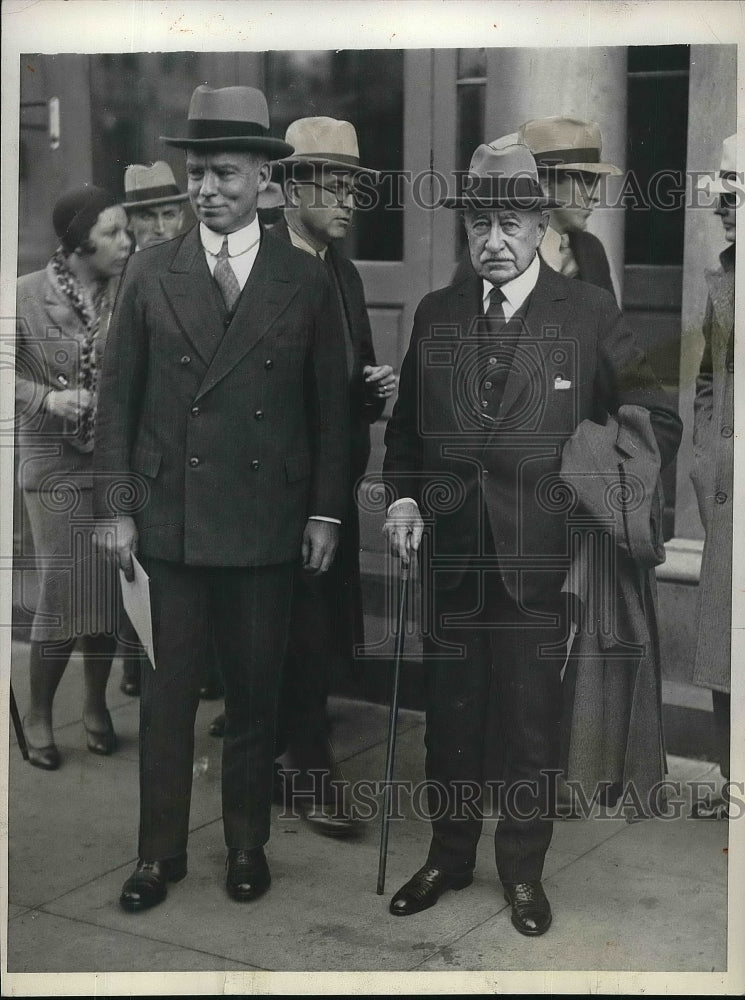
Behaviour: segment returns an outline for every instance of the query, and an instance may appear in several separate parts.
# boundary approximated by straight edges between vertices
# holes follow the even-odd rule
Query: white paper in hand
[[[127,581],[123,571],[119,571],[124,608],[143,646],[154,669],[155,665],[150,598],[149,578],[138,560],[133,554],[134,580]]]

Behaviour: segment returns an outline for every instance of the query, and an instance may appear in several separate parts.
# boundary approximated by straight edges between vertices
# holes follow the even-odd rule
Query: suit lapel
[[[564,321],[566,293],[561,283],[564,279],[557,281],[555,272],[541,261],[539,278],[531,295],[525,315],[525,328],[521,336],[528,337],[533,341],[542,340],[547,327],[561,327]],[[511,410],[518,404],[525,393],[531,389],[532,380],[525,364],[521,364],[519,358],[520,340],[507,380],[497,419],[497,427],[508,417]],[[545,385],[538,387],[540,391],[546,392]]]
[[[186,234],[177,250],[168,272],[161,277],[161,285],[181,328],[190,345],[197,353],[205,364],[209,365],[223,336],[223,318],[219,306],[216,287],[208,267],[198,234],[198,225]]]
[[[197,396],[199,398],[209,391],[233,369],[249,351],[253,349],[266,334],[300,289],[297,280],[281,263],[283,255],[277,252],[278,246],[274,239],[262,234],[261,246],[252,270],[239,298],[233,318],[215,352]],[[222,321],[218,327],[222,334]]]

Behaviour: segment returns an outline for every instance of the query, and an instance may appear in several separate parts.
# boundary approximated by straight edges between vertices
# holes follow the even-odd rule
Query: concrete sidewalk
[[[55,727],[63,762],[59,772],[46,773],[24,763],[11,735],[9,771],[9,896],[7,966],[9,973],[313,970],[447,971],[484,970],[630,970],[663,972],[724,972],[727,968],[727,823],[723,821],[649,820],[632,824],[598,815],[590,819],[557,822],[543,882],[554,909],[554,925],[544,937],[529,940],[515,932],[495,874],[491,837],[494,820],[486,821],[475,881],[467,891],[446,894],[435,908],[406,920],[388,915],[389,897],[425,860],[430,828],[406,806],[407,819],[392,822],[385,896],[375,895],[380,822],[373,818],[355,841],[335,841],[315,835],[303,822],[275,814],[268,856],[274,882],[267,896],[249,906],[233,903],[225,893],[219,781],[221,742],[207,735],[207,725],[222,704],[202,701],[197,722],[188,878],[170,888],[166,903],[138,916],[122,912],[118,894],[135,860],[138,810],[137,764],[138,702],[119,693],[120,666],[115,664],[110,685],[110,705],[121,748],[110,759],[87,753],[81,720],[82,665],[74,658],[60,686],[55,707]],[[382,780],[388,710],[379,705],[335,698],[331,704],[337,753],[349,781]],[[423,716],[415,711],[401,711],[395,776],[415,782],[423,781]],[[709,763],[671,757],[671,780],[715,782],[719,771]],[[27,645],[13,643],[13,684],[22,714],[27,703]]]

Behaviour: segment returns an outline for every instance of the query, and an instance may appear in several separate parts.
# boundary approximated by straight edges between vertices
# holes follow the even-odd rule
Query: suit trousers
[[[536,881],[541,878],[544,858],[551,840],[556,775],[560,755],[561,671],[566,655],[566,601],[558,594],[524,609],[505,590],[498,569],[471,569],[455,589],[435,591],[432,632],[424,638],[425,673],[427,678],[425,747],[428,805],[433,833],[427,862],[450,873],[473,869],[483,820],[484,784],[496,797],[501,811],[495,834],[495,858],[502,882]]]
[[[269,840],[277,701],[289,620],[294,564],[247,568],[197,567],[143,557],[142,563],[150,578],[156,669],[144,670],[140,714],[140,814],[139,855],[147,861],[172,857],[186,850],[193,769],[194,731],[203,663],[213,637],[224,681],[226,722],[222,760],[222,796],[224,836],[228,848],[249,849],[261,846]]]

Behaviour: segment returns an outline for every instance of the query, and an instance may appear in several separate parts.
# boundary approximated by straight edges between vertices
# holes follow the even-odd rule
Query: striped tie
[[[229,260],[228,238],[226,234],[219,252],[213,273],[214,278],[220,290],[228,312],[231,313],[240,294],[241,289]]]

